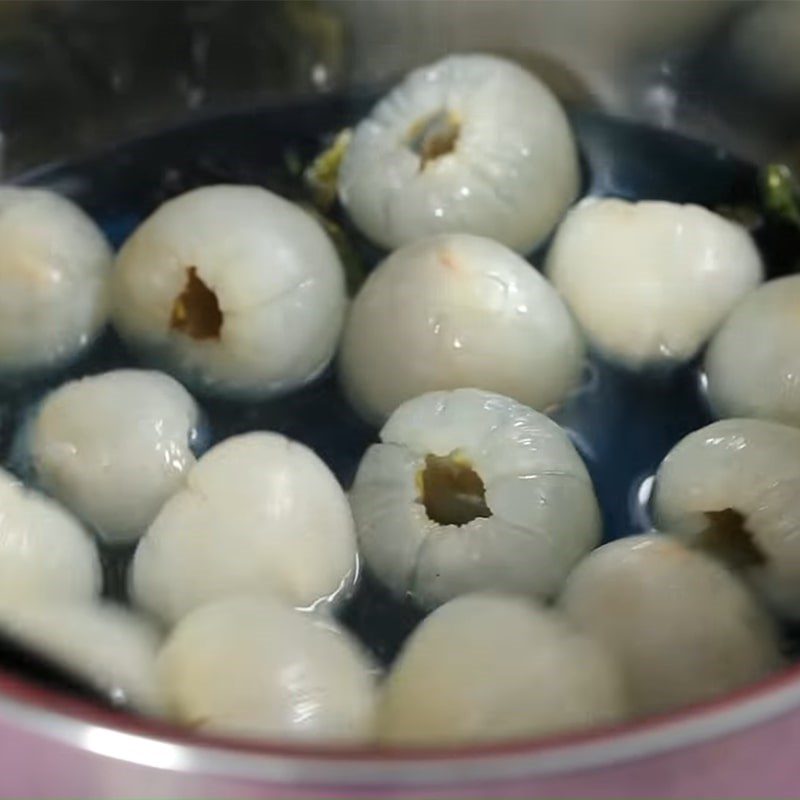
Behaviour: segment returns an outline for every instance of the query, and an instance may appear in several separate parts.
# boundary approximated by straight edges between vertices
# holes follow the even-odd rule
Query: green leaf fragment
[[[314,204],[320,209],[324,211],[330,208],[336,199],[339,170],[352,138],[352,130],[348,128],[338,133],[331,145],[318,155],[305,171],[304,176],[307,185],[311,191]]]
[[[764,206],[767,211],[796,225],[800,225],[800,186],[792,170],[788,165],[775,163],[765,167],[762,173],[762,193]]]

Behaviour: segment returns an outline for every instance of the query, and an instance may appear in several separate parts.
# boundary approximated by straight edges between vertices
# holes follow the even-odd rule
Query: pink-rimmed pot
[[[395,750],[304,747],[199,736],[167,725],[114,713],[59,695],[12,676],[0,673],[0,766],[4,796],[161,797],[342,797],[390,798],[395,797],[798,797],[800,761],[795,753],[800,736],[800,668],[793,668],[766,682],[712,703],[648,721],[572,736],[452,750]]]

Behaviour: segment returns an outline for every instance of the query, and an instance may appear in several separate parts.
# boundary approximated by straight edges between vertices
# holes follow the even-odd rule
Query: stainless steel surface
[[[595,106],[714,141],[756,158],[772,157],[792,145],[800,129],[800,67],[794,55],[800,40],[800,4],[792,0],[737,2],[730,0],[557,0],[342,0],[254,2],[130,2],[65,0],[61,2],[17,2],[0,4],[0,126],[5,138],[7,171],[11,173],[38,161],[83,151],[191,116],[265,100],[386,82],[413,66],[454,50],[485,49],[513,56],[539,72],[567,101]]]

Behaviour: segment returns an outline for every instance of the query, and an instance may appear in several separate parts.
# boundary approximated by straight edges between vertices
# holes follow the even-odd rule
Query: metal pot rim
[[[291,784],[296,787],[328,785],[362,787],[391,784],[399,786],[440,786],[464,781],[475,782],[513,781],[533,776],[552,775],[641,759],[735,733],[786,714],[800,706],[800,665],[789,668],[769,679],[719,699],[684,710],[641,721],[549,738],[453,748],[393,749],[313,746],[217,737],[194,733],[167,723],[100,708],[88,702],[63,695],[0,670],[0,717],[45,739],[55,739],[74,748],[145,766],[189,773]]]

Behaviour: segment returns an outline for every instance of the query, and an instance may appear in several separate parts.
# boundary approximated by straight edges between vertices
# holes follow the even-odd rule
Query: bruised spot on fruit
[[[451,112],[443,110],[415,123],[409,131],[406,140],[407,146],[415,153],[420,156],[420,171],[424,170],[429,163],[443,156],[451,153],[455,150],[460,133],[460,125],[456,116]]]
[[[492,513],[486,504],[484,483],[469,461],[455,452],[443,457],[430,454],[426,456],[424,468],[417,474],[417,482],[421,500],[430,519],[438,524],[459,526],[464,525],[479,517],[491,517]]]
[[[170,323],[172,329],[183,333],[197,340],[219,339],[223,321],[223,317],[216,294],[199,278],[195,267],[188,267],[187,272],[187,281],[183,290],[177,297],[173,305]]]
[[[756,543],[751,532],[746,529],[744,515],[731,508],[721,510],[704,512],[709,524],[700,535],[698,544],[702,549],[723,561],[731,567],[739,569],[766,564],[766,556]]]

